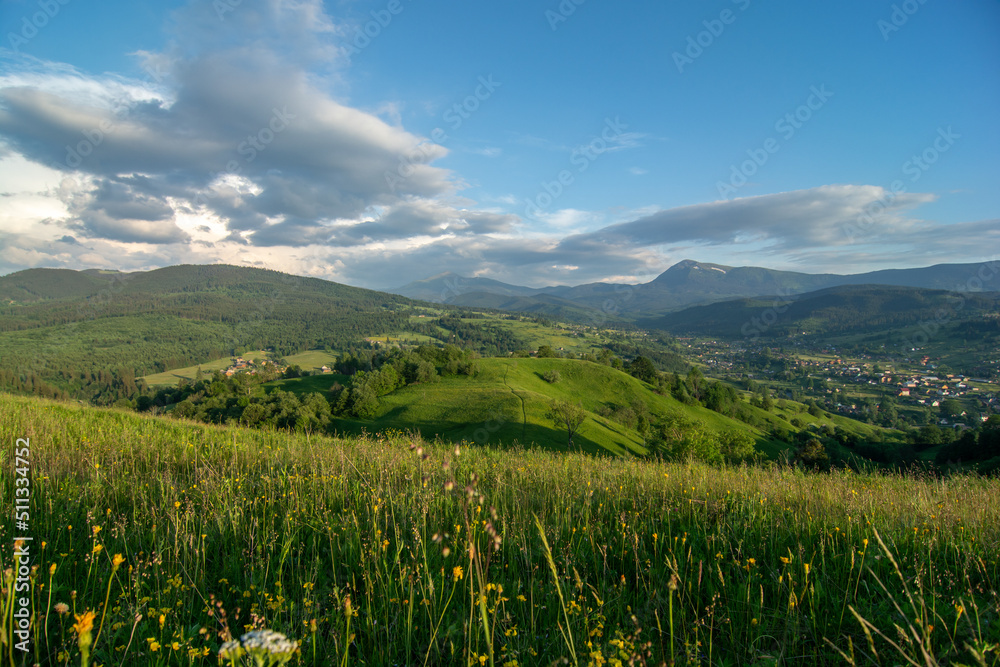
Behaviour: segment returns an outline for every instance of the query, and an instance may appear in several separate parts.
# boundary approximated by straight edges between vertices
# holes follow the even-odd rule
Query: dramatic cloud
[[[337,57],[319,37],[339,32],[317,2],[284,2],[277,0],[248,0],[220,17],[205,14],[213,3],[196,3],[176,14],[178,38],[166,54],[141,53],[153,82],[127,82],[107,77],[90,77],[64,66],[45,67],[20,56],[22,74],[0,78],[0,131],[8,148],[30,160],[91,181],[95,187],[91,205],[71,210],[84,233],[99,238],[160,242],[183,241],[166,198],[173,198],[184,212],[214,216],[246,242],[273,246],[278,224],[289,246],[315,242],[314,227],[329,221],[361,218],[374,206],[392,206],[407,198],[436,196],[455,190],[447,171],[430,165],[447,151],[373,115],[338,102],[328,91],[332,79],[318,80],[302,64],[323,57]],[[202,31],[209,40],[194,40]]]
[[[873,185],[835,185],[661,210],[651,206],[628,213],[566,208],[542,212],[530,222],[516,215],[524,198],[484,192],[479,203],[459,196],[463,179],[434,164],[447,155],[447,149],[403,128],[403,104],[385,100],[371,113],[351,106],[346,83],[354,29],[330,18],[320,0],[243,0],[239,2],[194,2],[173,13],[164,50],[132,54],[147,72],[144,79],[88,74],[65,64],[46,62],[0,50],[0,178],[3,200],[0,219],[0,273],[35,266],[147,269],[170,264],[222,262],[262,266],[372,287],[393,287],[446,270],[536,286],[611,280],[637,282],[654,276],[681,258],[804,269],[844,271],[898,264],[902,252],[911,264],[975,260],[985,247],[1000,247],[997,220],[945,225],[913,218],[913,210],[936,199],[931,193],[892,193]],[[600,140],[602,153],[640,148],[656,139],[609,120]],[[568,154],[587,148],[520,133],[511,143]],[[509,150],[487,144],[472,151],[502,162]],[[620,168],[641,177],[647,170],[625,164]]]
[[[592,233],[569,237],[560,246],[566,249],[593,249],[609,245],[651,246],[687,242],[697,242],[710,245],[765,242],[773,249],[789,249],[850,243],[861,232],[899,233],[911,231],[916,223],[904,217],[902,212],[936,199],[933,195],[916,193],[893,195],[881,187],[839,185],[701,204],[660,211],[630,222],[613,225]]]

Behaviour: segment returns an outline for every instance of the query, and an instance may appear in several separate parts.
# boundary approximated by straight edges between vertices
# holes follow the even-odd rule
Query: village
[[[793,349],[751,348],[741,342],[689,339],[678,339],[711,375],[739,383],[764,383],[780,396],[797,400],[816,399],[829,411],[864,420],[886,400],[912,414],[923,412],[938,426],[963,430],[1000,412],[1000,387],[994,378],[971,377],[960,373],[945,372],[928,356],[898,361],[891,361],[866,354],[842,355],[834,347],[811,351],[793,343]]]

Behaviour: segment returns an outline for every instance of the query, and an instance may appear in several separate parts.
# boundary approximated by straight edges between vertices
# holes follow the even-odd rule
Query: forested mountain
[[[487,308],[491,309],[527,313],[562,320],[582,322],[586,322],[593,312],[592,309],[580,305],[569,300],[546,294],[534,296],[506,296],[485,292],[473,292],[458,296],[447,302],[452,305],[473,308]]]
[[[558,309],[571,313],[566,304],[573,304],[590,314],[575,318],[583,322],[595,312],[634,319],[649,318],[691,306],[739,298],[770,296],[787,297],[833,287],[851,285],[882,285],[945,290],[976,289],[984,264],[944,264],[924,268],[878,271],[853,275],[811,274],[754,267],[738,267],[684,260],[674,265],[649,283],[630,285],[604,283],[536,288],[523,287],[480,278],[470,279],[453,274],[445,274],[426,281],[419,281],[391,291],[395,293],[448,303],[458,303],[470,307],[486,307],[525,311],[556,316]],[[498,299],[496,295],[519,298]],[[989,266],[990,276],[997,272]],[[427,285],[433,285],[434,289],[422,289]]]
[[[853,285],[831,288],[787,298],[763,298],[734,300],[689,308],[657,318],[639,321],[640,325],[677,334],[692,334],[725,337],[774,338],[796,333],[840,333],[863,330],[872,331],[915,325],[925,322],[960,322],[996,313],[1000,307],[1000,292],[984,293],[961,293],[903,287],[875,285]]]
[[[100,401],[126,394],[134,387],[134,377],[254,349],[272,349],[282,356],[317,347],[340,347],[378,333],[405,328],[413,302],[403,297],[262,269],[221,265],[195,266],[188,265],[135,273],[31,269],[0,278],[0,387],[54,396],[81,395]]]
[[[452,298],[460,295],[472,293],[479,293],[503,296],[527,296],[537,293],[536,289],[511,285],[496,280],[484,278],[467,278],[451,272],[446,272],[421,280],[412,282],[401,288],[387,290],[388,292],[405,296],[410,298],[434,302],[450,302]]]

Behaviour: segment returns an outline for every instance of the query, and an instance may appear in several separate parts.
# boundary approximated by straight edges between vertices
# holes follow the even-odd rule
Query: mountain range
[[[650,282],[638,284],[593,283],[575,286],[553,286],[534,288],[509,284],[486,278],[468,278],[452,273],[443,273],[387,291],[410,298],[464,306],[528,312],[556,317],[599,315],[606,319],[650,320],[695,305],[703,305],[727,300],[760,297],[785,298],[829,288],[852,285],[880,285],[938,290],[961,291],[976,281],[983,264],[941,264],[924,268],[882,270],[857,274],[811,274],[754,267],[734,267],[685,259],[672,266]]]

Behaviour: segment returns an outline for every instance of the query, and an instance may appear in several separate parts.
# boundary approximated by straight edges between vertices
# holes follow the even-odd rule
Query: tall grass
[[[215,665],[220,644],[251,629],[271,628],[301,643],[292,664],[439,665],[548,665],[557,660],[586,665],[675,664],[999,664],[1000,481],[980,478],[835,473],[820,476],[776,467],[715,467],[560,454],[534,449],[453,448],[398,433],[341,440],[203,425],[0,395],[0,429],[6,436],[2,485],[5,510],[13,496],[11,454],[15,437],[31,437],[33,483],[31,530],[37,559],[31,585],[33,652],[24,656],[10,645],[10,579],[0,597],[1,664],[80,664],[79,616],[95,613],[91,665]],[[11,568],[13,521],[0,522],[0,569]]]

